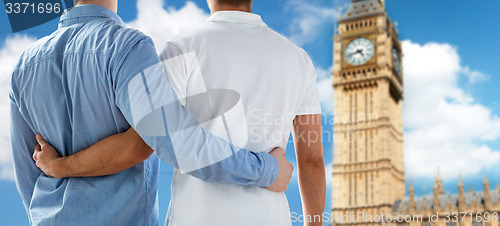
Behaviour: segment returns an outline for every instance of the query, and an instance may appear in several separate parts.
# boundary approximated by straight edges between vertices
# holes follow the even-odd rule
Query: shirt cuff
[[[262,159],[262,163],[263,167],[261,173],[261,178],[254,184],[257,186],[264,187],[268,187],[270,186],[277,180],[279,172],[279,168],[278,163],[275,157],[267,153],[258,153]]]

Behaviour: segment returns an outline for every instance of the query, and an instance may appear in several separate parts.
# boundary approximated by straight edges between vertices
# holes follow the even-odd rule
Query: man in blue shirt
[[[10,96],[11,104],[11,133],[14,163],[17,186],[32,225],[158,225],[157,191],[159,158],[184,172],[208,182],[268,187],[283,191],[290,179],[292,168],[282,154],[282,148],[275,154],[253,153],[234,146],[204,131],[191,114],[179,102],[175,93],[168,83],[151,39],[140,32],[125,28],[122,21],[116,14],[117,0],[90,1],[81,1],[77,6],[63,15],[59,23],[59,29],[52,34],[39,40],[34,46],[24,52],[12,75]],[[53,178],[43,174],[32,159],[33,151],[37,145],[36,134],[41,134],[64,156],[72,155],[113,134],[131,131],[130,124],[157,154],[151,156],[151,149],[140,145],[124,147],[117,145],[115,151],[99,162],[90,162],[76,158],[75,164],[85,164],[96,165],[96,169],[102,169],[102,165],[125,159],[135,161],[139,164],[124,171],[113,169],[110,176],[82,178]],[[99,5],[89,5],[84,3],[96,3]]]

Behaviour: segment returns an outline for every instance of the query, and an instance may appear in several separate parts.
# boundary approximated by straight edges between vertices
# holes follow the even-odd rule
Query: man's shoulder
[[[233,32],[230,28],[214,23],[206,23],[201,26],[189,32],[176,36],[167,42],[166,48],[170,48],[170,51],[176,51],[189,52],[194,49],[200,47],[200,43],[204,43],[208,40],[216,40],[223,34]],[[265,40],[264,46],[270,46],[273,48],[278,49],[282,52],[286,52],[287,55],[291,55],[304,60],[304,62],[311,61],[306,51],[281,34],[266,26],[261,28],[258,32],[266,38],[254,40],[258,42]]]
[[[286,47],[287,47],[291,50],[295,51],[299,54],[303,55],[307,55],[307,54],[304,49],[300,47],[293,42],[289,39],[283,35],[276,31],[270,28],[268,28],[269,34],[274,37],[276,41],[281,43]]]
[[[190,31],[180,34],[177,35],[167,42],[167,46],[174,46],[184,51],[188,47],[190,46],[190,43],[196,43],[201,39],[210,35],[211,34],[216,34],[217,30],[216,32],[209,23],[206,23]]]
[[[121,43],[122,47],[126,47],[131,44],[144,40],[152,42],[151,38],[142,32],[136,29],[127,27],[117,23],[116,21],[108,20],[104,20],[100,23],[90,25],[95,27],[86,28],[87,33],[88,37],[97,37],[101,40],[105,40],[111,43],[116,42]],[[98,32],[93,36],[91,35],[94,31]]]
[[[144,39],[151,40],[151,38],[147,35],[140,31],[136,29],[123,26],[119,26],[115,31],[116,37],[120,36],[124,36],[125,39],[133,41],[144,40]]]
[[[224,26],[220,26],[216,23],[205,23],[199,27],[186,33],[180,34],[171,39],[167,43],[173,44],[179,47],[187,45],[190,43],[195,43],[202,39],[209,38],[207,39],[220,37],[222,33],[222,35],[233,32],[230,28]],[[271,37],[274,41],[285,45],[291,49],[302,52],[301,48],[296,45],[285,37],[279,33],[273,30],[268,27],[262,27],[262,35],[266,35]]]
[[[13,71],[13,72],[17,72],[24,69],[24,66],[30,64],[35,61],[37,57],[41,56],[44,52],[47,52],[47,47],[50,40],[55,36],[55,32],[47,36],[41,38],[35,41],[27,48],[23,51],[20,57],[18,62]],[[30,38],[26,37],[18,37],[21,38],[26,39],[27,43],[29,41],[34,41],[32,40],[27,40]]]

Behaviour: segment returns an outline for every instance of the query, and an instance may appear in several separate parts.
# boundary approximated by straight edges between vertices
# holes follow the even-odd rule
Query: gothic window
[[[351,93],[349,99],[350,105],[349,114],[350,122],[353,123],[353,100],[352,95]]]
[[[354,205],[357,205],[357,179],[355,176],[354,181],[354,193],[353,191],[354,195]]]
[[[365,205],[368,205],[368,175],[366,175],[365,178]]]
[[[370,92],[370,119],[372,119],[371,117],[373,114],[373,92]]]
[[[351,207],[352,203],[352,181],[350,176],[349,178],[349,204]]]
[[[374,155],[373,150],[373,133],[374,132],[370,131],[370,142],[371,156],[373,159],[373,153]]]
[[[357,159],[357,140],[358,138],[356,133],[354,140],[354,162],[355,162],[359,161]]]
[[[354,111],[354,118],[355,116],[354,120],[356,124],[358,121],[357,122],[358,107],[358,96],[356,92],[355,96]]]
[[[348,140],[349,144],[349,162],[352,162],[352,139],[351,141],[352,137],[351,139],[352,133],[350,132],[348,132],[349,134]]]
[[[375,194],[374,189],[374,176],[372,172],[371,174],[371,178],[370,176],[371,184],[370,182],[371,187],[370,191],[371,195],[371,202],[373,205],[374,201],[374,192]]]
[[[481,221],[477,221],[474,219],[473,218],[472,226],[482,226],[483,225]]]
[[[348,140],[349,144],[349,162],[350,162],[354,161],[351,159],[353,158],[352,153],[352,133],[349,132]],[[349,114],[350,122],[353,123],[353,112],[352,114],[353,106],[353,101],[352,94],[350,94],[349,99],[350,106],[349,109]]]
[[[368,94],[369,93],[365,92],[365,105],[364,110],[365,108],[365,114],[364,116],[365,124],[368,119]]]
[[[368,161],[368,136],[365,132],[365,136],[364,134],[365,138],[365,161]]]

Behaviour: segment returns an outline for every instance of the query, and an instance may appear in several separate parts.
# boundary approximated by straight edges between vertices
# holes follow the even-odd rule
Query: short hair
[[[220,5],[224,5],[237,6],[246,6],[251,4],[252,2],[252,0],[216,0]]]

